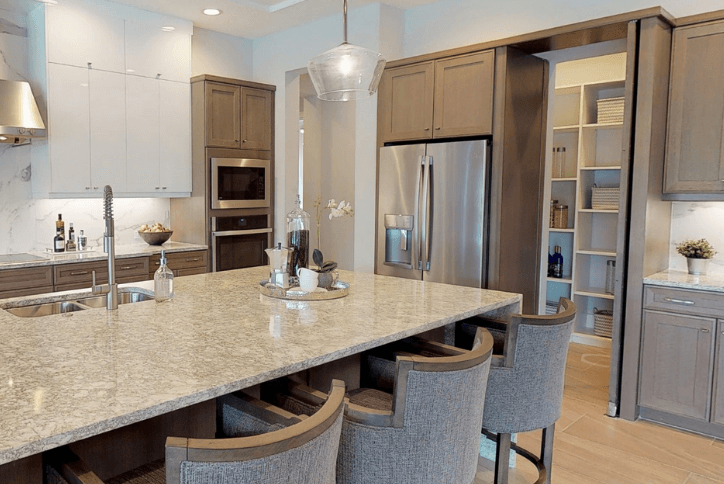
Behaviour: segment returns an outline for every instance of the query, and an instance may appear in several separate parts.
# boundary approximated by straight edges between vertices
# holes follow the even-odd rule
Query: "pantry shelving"
[[[599,58],[611,75],[602,79],[599,71],[594,78],[587,78],[587,70],[593,60],[587,59],[581,64],[581,71],[567,78],[575,78],[577,82],[566,84],[560,82],[557,72],[555,90],[551,104],[552,120],[552,135],[548,140],[549,164],[546,179],[551,199],[568,206],[568,225],[564,228],[544,227],[542,235],[552,254],[554,246],[560,246],[563,257],[563,278],[554,278],[547,275],[547,259],[541,269],[542,282],[539,312],[546,311],[546,301],[556,301],[561,296],[571,298],[576,302],[578,309],[572,340],[596,346],[610,346],[610,338],[594,335],[594,310],[613,310],[614,295],[606,291],[607,261],[616,260],[617,233],[619,213],[617,191],[598,190],[602,188],[618,188],[621,183],[623,123],[623,109],[620,113],[610,105],[623,103],[615,99],[624,97],[625,75],[625,54],[615,54]],[[574,72],[580,60],[557,63],[557,71]],[[556,159],[558,148],[565,148],[564,160]],[[606,193],[608,203],[601,205],[601,193]],[[601,116],[606,122],[599,123],[599,109],[603,109]],[[593,196],[594,187],[599,195],[596,200]]]

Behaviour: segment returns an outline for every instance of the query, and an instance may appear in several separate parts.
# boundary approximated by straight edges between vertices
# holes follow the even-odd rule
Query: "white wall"
[[[251,40],[199,28],[194,28],[192,39],[192,77],[203,74],[208,74],[245,80],[251,80],[253,76],[253,63],[252,44]]]
[[[284,223],[285,214],[293,208],[297,190],[298,162],[298,147],[289,136],[297,137],[295,123],[285,118],[285,113],[290,113],[291,102],[298,106],[298,80],[286,73],[305,67],[308,60],[323,52],[340,44],[342,40],[342,19],[341,14],[254,40],[254,76],[256,81],[277,85],[275,136],[276,187],[275,230],[277,234],[285,233]],[[349,251],[354,250],[354,270],[372,270],[374,258],[374,221],[376,157],[376,96],[367,99],[341,105],[336,108],[339,119],[350,119],[338,111],[345,111],[354,117],[354,193],[333,195],[335,199],[354,197],[354,241]],[[348,39],[351,43],[387,54],[385,50],[399,56],[402,51],[401,39],[402,13],[395,9],[375,3],[349,11]],[[321,137],[333,137],[332,125],[327,123],[328,128],[321,133]],[[324,192],[332,193],[334,187],[325,187]],[[307,203],[304,208],[310,212],[314,209]],[[293,97],[287,99],[287,85]],[[324,183],[334,183],[332,176]],[[386,32],[380,31],[383,25]]]
[[[708,272],[712,273],[724,274],[724,225],[722,221],[724,217],[724,202],[672,202],[672,208],[671,233],[669,259],[669,269],[687,271],[687,264],[685,258],[676,252],[676,245],[688,239],[697,239],[706,238],[718,252],[710,264]]]
[[[477,0],[442,0],[405,11],[404,43],[404,56],[406,57],[508,37],[646,8],[659,4],[676,17],[690,15],[724,8],[721,0],[665,0],[654,2],[647,0],[610,0],[605,2],[560,0],[544,2],[532,2],[528,0],[509,0],[502,2],[492,2]]]

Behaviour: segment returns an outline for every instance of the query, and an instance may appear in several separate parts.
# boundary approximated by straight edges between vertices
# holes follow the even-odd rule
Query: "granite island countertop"
[[[176,279],[174,301],[159,304],[153,301],[122,305],[115,311],[95,309],[38,318],[20,318],[0,309],[0,464],[8,462],[188,406],[343,357],[481,313],[493,311],[519,311],[522,295],[340,270],[340,279],[351,284],[350,295],[337,300],[306,302],[273,299],[259,294],[258,283],[268,275],[267,266],[233,271],[195,275]],[[152,287],[151,280],[130,285]]]
[[[708,291],[713,292],[724,292],[724,274],[718,273],[696,276],[683,271],[670,270],[666,270],[644,278],[644,284],[684,289]]]
[[[31,255],[42,258],[37,260],[18,262],[0,262],[0,271],[6,269],[16,269],[30,267],[38,267],[72,263],[107,260],[108,255],[104,253],[103,247],[96,247],[91,250],[59,253],[41,252],[30,252]],[[202,250],[208,250],[208,245],[193,244],[180,242],[168,241],[161,246],[153,246],[145,243],[122,245],[115,246],[115,255],[116,259],[148,256],[158,254],[163,250],[169,253]]]

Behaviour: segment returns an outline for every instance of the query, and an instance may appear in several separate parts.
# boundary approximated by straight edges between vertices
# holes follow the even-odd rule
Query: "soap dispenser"
[[[174,276],[172,271],[168,268],[164,250],[161,253],[160,266],[154,274],[154,289],[156,302],[162,302],[173,299],[174,296],[173,283]]]

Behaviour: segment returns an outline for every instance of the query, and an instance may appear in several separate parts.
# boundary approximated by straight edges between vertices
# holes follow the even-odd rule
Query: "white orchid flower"
[[[335,200],[336,199],[330,199],[328,202],[327,206],[324,208],[328,208],[333,209],[337,208],[337,204]]]

